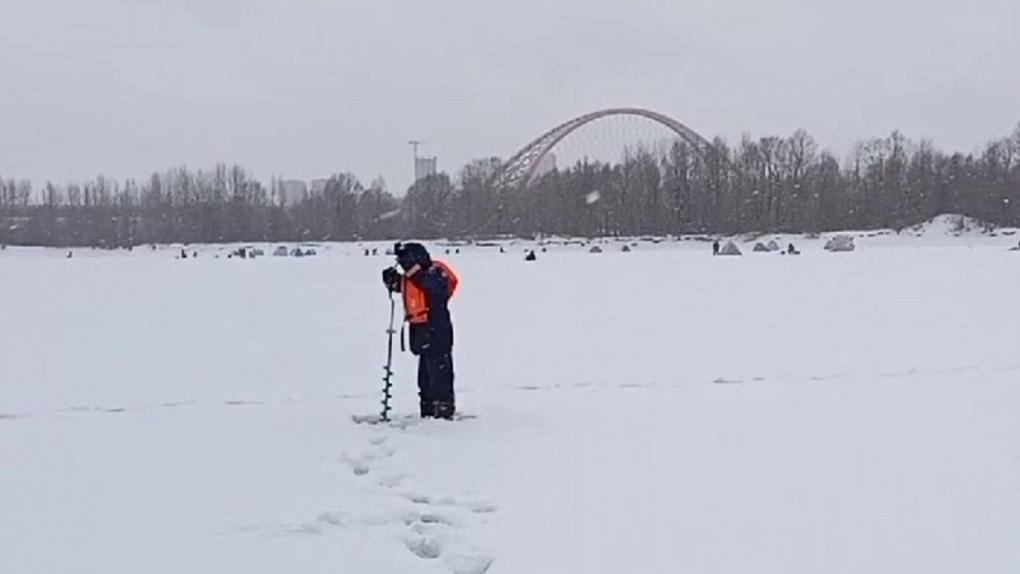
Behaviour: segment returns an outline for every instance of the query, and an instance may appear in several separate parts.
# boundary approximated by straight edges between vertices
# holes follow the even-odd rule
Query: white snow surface
[[[17,248],[0,251],[0,573],[508,573],[619,572],[1012,574],[1020,571],[1020,255],[1006,251],[1019,237],[923,232],[858,234],[856,253],[832,255],[821,250],[826,238],[775,237],[802,250],[802,256],[711,257],[710,243],[670,240],[592,255],[584,245],[552,243],[529,265],[522,258],[534,243],[507,243],[505,256],[494,247],[462,246],[460,255],[430,243],[434,255],[452,263],[463,280],[454,301],[458,406],[469,419],[417,422],[414,358],[398,353],[394,368],[396,425],[354,425],[352,415],[377,412],[390,304],[378,276],[390,257],[363,257],[363,244],[324,244],[317,257],[226,260],[227,246],[197,246],[198,259],[175,260],[176,247],[116,253]]]

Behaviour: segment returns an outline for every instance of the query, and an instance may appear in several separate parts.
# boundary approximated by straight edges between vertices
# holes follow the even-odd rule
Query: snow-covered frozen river
[[[743,242],[744,257],[711,257],[705,243],[641,243],[625,254],[615,242],[596,255],[579,246],[554,245],[527,264],[520,243],[506,249],[466,247],[445,257],[442,246],[429,245],[459,271],[462,285],[453,302],[458,403],[468,420],[376,426],[354,425],[350,416],[377,411],[390,303],[378,275],[390,258],[365,256],[359,244],[328,244],[314,257],[229,260],[219,246],[198,247],[199,258],[175,261],[172,249],[109,253],[9,248],[0,253],[0,572],[125,574],[198,572],[409,573],[717,572],[722,573],[1020,573],[1020,253],[1005,251],[1016,238],[932,236],[860,238],[855,253],[826,254],[819,240],[796,240],[804,255],[756,254]],[[416,410],[415,361],[405,353],[395,360],[396,412],[404,416]]]

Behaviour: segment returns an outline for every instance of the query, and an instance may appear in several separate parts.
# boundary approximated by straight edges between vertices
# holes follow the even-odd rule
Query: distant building
[[[538,178],[557,169],[557,159],[555,153],[550,152],[543,156],[534,173],[534,177]]]
[[[415,181],[431,176],[437,175],[437,159],[434,155],[433,157],[415,157]]]
[[[321,178],[312,180],[311,185],[311,194],[322,194],[325,190],[329,181],[329,178]]]
[[[296,180],[285,180],[280,182],[279,190],[278,191],[279,195],[278,200],[283,204],[288,205],[292,205],[301,201],[306,197],[308,189],[307,185],[304,181]]]
[[[502,160],[497,157],[488,157],[490,158],[477,159],[472,161],[466,167],[463,175],[466,177],[479,177],[482,179],[489,179],[497,173],[502,164]]]

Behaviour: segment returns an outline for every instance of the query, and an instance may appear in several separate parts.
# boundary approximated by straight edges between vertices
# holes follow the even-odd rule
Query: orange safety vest
[[[419,324],[426,323],[428,319],[428,309],[427,300],[424,292],[410,280],[410,276],[419,270],[412,270],[411,274],[404,274],[402,278],[401,290],[405,312],[405,320],[412,324]],[[460,280],[452,269],[445,263],[441,261],[433,261],[433,265],[441,270],[447,279],[448,285],[447,292],[448,298],[452,298]]]

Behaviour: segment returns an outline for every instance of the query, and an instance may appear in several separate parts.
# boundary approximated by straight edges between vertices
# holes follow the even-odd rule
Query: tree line
[[[976,153],[945,153],[927,141],[916,142],[899,133],[858,143],[843,160],[824,150],[803,130],[786,137],[743,138],[733,146],[718,138],[709,152],[700,152],[680,141],[665,149],[630,148],[616,164],[584,161],[549,172],[526,186],[498,187],[492,178],[500,160],[491,158],[469,162],[454,178],[444,172],[415,182],[403,197],[393,196],[380,178],[366,186],[351,173],[339,173],[294,196],[279,177],[265,185],[240,166],[218,165],[209,170],[170,169],[142,181],[102,178],[61,186],[48,183],[36,190],[29,181],[0,178],[0,244],[60,246],[130,247],[139,244],[292,241],[464,238],[509,235],[633,236],[695,233],[812,232],[882,228],[902,229],[942,213],[962,213],[994,225],[1020,226],[1020,124],[1009,136],[991,141]]]

